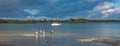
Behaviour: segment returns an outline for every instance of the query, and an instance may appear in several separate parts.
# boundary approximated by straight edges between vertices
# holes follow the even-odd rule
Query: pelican
[[[40,33],[36,32],[34,33],[37,35]]]

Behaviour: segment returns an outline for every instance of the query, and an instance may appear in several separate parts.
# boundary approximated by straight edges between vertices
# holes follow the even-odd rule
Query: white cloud
[[[39,13],[40,11],[36,9],[31,9],[33,10],[28,9],[24,9],[24,11],[32,15],[40,14]]]
[[[44,16],[28,16],[24,19],[27,20],[43,20],[44,18],[48,20],[55,19],[64,20],[72,18],[80,18],[77,16],[68,16],[61,18],[56,18]]]
[[[31,20],[43,20],[44,18],[49,20],[52,19],[53,19],[53,18],[45,16],[28,16],[24,19]]]
[[[94,9],[97,10],[103,10],[111,8],[115,5],[114,4],[107,2],[104,3],[104,4],[96,6]]]
[[[103,4],[100,4],[94,8],[93,9],[93,10],[89,12],[90,15],[88,17],[98,16],[98,14],[102,14],[101,20],[102,19],[108,18],[111,14],[115,13],[113,14],[120,13],[120,7],[114,7],[116,6],[112,3],[108,2],[104,2]]]
[[[16,17],[0,17],[0,19],[7,20],[17,20],[15,19],[20,20],[24,20],[18,17],[14,18]]]

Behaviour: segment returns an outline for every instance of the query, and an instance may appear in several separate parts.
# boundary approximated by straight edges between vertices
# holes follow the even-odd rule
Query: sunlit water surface
[[[17,46],[109,46],[111,45],[100,43],[90,42],[86,42],[78,41],[75,39],[88,37],[93,38],[102,38],[111,39],[120,40],[120,32],[119,34],[120,26],[119,27],[120,23],[95,23],[97,24],[93,23],[95,24],[91,23],[75,23],[73,24],[63,24],[60,26],[54,27],[49,24],[0,24],[0,41],[1,41],[0,43],[9,44],[15,44]],[[39,31],[41,30],[44,30],[46,33],[43,35],[39,36],[34,34],[34,32]],[[55,34],[50,34],[50,33],[53,29],[54,33]]]

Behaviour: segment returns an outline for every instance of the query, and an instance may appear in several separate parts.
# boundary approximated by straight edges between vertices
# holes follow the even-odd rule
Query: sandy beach
[[[94,40],[91,42],[97,42],[109,44],[112,46],[120,46],[120,40],[111,40],[107,39],[104,39],[100,40]]]
[[[120,46],[120,40],[114,40],[108,39],[104,39],[92,38],[81,38],[76,40],[79,40],[77,41],[88,42],[94,42],[101,43],[108,44],[112,46]]]

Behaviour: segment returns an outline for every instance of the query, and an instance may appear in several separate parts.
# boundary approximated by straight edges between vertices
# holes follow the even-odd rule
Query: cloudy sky
[[[94,19],[115,19],[120,20],[120,0],[0,0],[0,19],[9,19],[26,20],[30,19],[37,20],[45,18],[49,19],[56,18],[58,15],[59,17],[59,19],[64,19],[75,18],[79,18]]]

